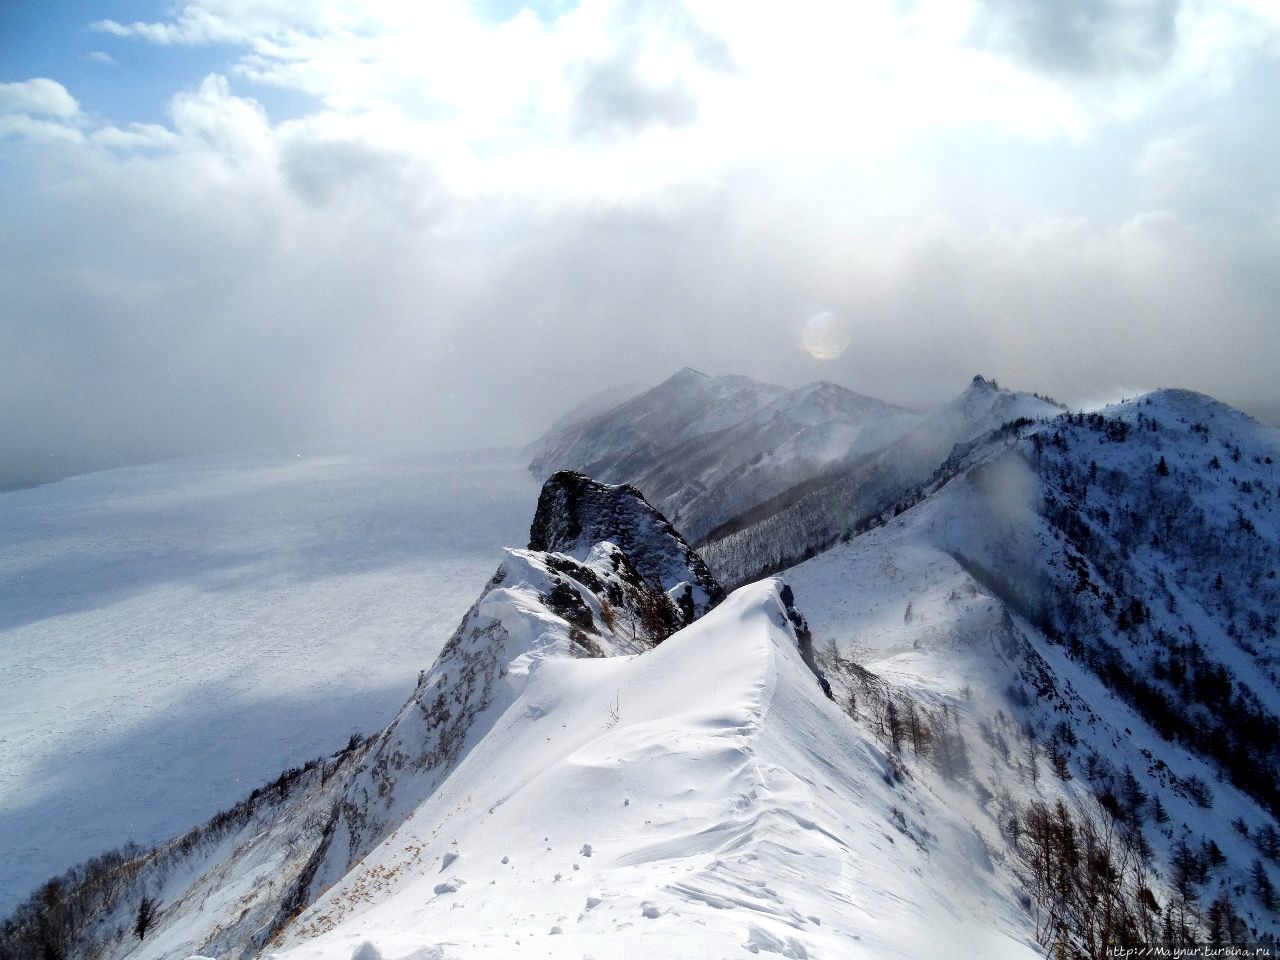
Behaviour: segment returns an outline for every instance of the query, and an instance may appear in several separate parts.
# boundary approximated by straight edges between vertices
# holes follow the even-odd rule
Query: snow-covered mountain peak
[[[861,426],[871,420],[911,413],[906,409],[856,392],[828,381],[818,381],[794,389],[767,406],[755,417],[756,422],[763,423],[773,418],[784,418],[798,430],[819,427],[834,429]]]
[[[1277,434],[1276,430],[1259,422],[1245,413],[1203,393],[1179,388],[1160,388],[1105,408],[1104,412],[1107,416],[1136,423],[1140,414],[1144,419],[1165,418],[1171,425],[1198,426],[1197,431],[1203,436],[1202,427],[1222,436],[1230,434],[1238,441],[1265,446],[1274,446]]]
[[[804,479],[708,533],[701,546],[704,558],[725,584],[739,584],[767,573],[775,572],[877,524],[920,498],[952,469],[950,461],[1008,423],[1047,419],[1061,415],[1062,409],[1035,395],[1003,389],[993,382],[977,375],[956,398],[925,415],[902,411],[882,423],[895,423],[899,429],[862,456],[850,456],[821,474]]]
[[[997,407],[1011,408],[1016,406],[1034,411],[1031,419],[1037,416],[1055,416],[1063,411],[1052,404],[1028,393],[1021,393],[1016,390],[1007,390],[994,380],[989,380],[981,374],[975,374],[961,393],[943,409],[962,410],[972,416],[981,416]]]
[[[712,379],[709,375],[686,365],[670,377],[663,383],[671,385],[681,385],[685,384],[696,385],[704,383]]]
[[[736,375],[710,376],[686,368],[644,393],[600,415],[566,426],[560,423],[532,446],[531,472],[540,477],[558,469],[572,469],[609,482],[631,482],[695,543],[737,514],[852,457],[863,455],[890,443],[919,420],[921,415],[824,381],[790,389]]]
[[[942,465],[944,456],[960,453],[980,442],[988,434],[1008,424],[1019,422],[1050,420],[1065,412],[1052,402],[1034,394],[1006,389],[977,374],[967,387],[951,401],[927,415],[913,431],[904,437],[901,446],[930,451],[930,457],[935,460],[935,466]],[[886,460],[901,460],[903,450],[890,447],[883,455]]]
[[[629,470],[652,459],[659,451],[712,434],[742,422],[774,400],[786,394],[786,389],[735,375],[712,377],[687,367],[656,386],[587,419],[566,424],[561,422],[531,446],[532,460],[529,470],[541,477],[557,469],[573,468],[611,482],[622,478],[616,467],[625,461]]]

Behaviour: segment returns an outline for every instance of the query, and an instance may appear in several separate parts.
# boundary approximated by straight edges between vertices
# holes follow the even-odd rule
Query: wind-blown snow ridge
[[[545,661],[495,724],[505,735],[485,738],[432,797],[287,930],[280,956],[302,960],[346,960],[367,940],[389,959],[421,952],[456,959],[519,955],[702,958],[747,952],[809,958],[927,956],[940,937],[961,957],[1036,956],[1020,939],[1011,898],[1001,924],[974,909],[973,885],[998,901],[994,878],[948,876],[960,867],[947,843],[921,849],[891,826],[895,793],[885,753],[823,697],[802,658],[777,580],[744,587],[706,616],[642,657]],[[929,826],[950,842],[953,825],[942,811]]]

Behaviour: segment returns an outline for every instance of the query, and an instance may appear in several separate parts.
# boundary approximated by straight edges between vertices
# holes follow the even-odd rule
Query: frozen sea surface
[[[192,459],[103,472],[0,495],[0,917],[52,874],[127,840],[154,843],[197,824],[284,768],[342,747],[352,732],[377,730],[395,713],[501,560],[501,546],[524,544],[539,489],[515,453],[398,455],[368,453],[324,456],[268,455]]]

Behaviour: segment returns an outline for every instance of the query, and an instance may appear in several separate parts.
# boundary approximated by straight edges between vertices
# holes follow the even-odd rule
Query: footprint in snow
[[[593,852],[592,845],[589,843],[585,843],[582,847],[580,852],[582,856],[587,857],[591,857]]]
[[[647,901],[642,904],[642,914],[645,918],[652,919],[656,919],[661,916],[661,912],[657,905]]]
[[[440,871],[441,873],[445,870],[454,862],[458,859],[459,855],[457,852],[450,851],[445,854],[442,859]]]

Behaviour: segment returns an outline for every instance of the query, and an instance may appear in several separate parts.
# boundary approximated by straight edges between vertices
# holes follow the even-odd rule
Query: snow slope
[[[1109,824],[1096,799],[1111,796],[1122,832],[1137,827],[1154,854],[1143,880],[1169,917],[1183,917],[1202,941],[1215,904],[1228,903],[1250,930],[1249,939],[1280,933],[1277,917],[1256,888],[1254,870],[1278,874],[1261,838],[1277,824],[1265,790],[1248,773],[1276,769],[1275,741],[1252,746],[1244,771],[1222,762],[1192,738],[1240,737],[1248,707],[1275,716],[1280,703],[1275,640],[1264,615],[1277,604],[1271,571],[1280,567],[1280,514],[1276,500],[1280,434],[1215,401],[1182,391],[1162,391],[1099,412],[1032,424],[975,446],[960,458],[953,481],[891,522],[789,569],[786,577],[805,607],[818,657],[842,700],[853,694],[859,714],[884,731],[883,703],[851,664],[873,672],[901,702],[948,703],[968,744],[970,772],[953,802],[978,824],[1006,825],[1036,801],[1091,812]],[[1237,700],[1226,707],[1209,698],[1217,688],[1162,686],[1181,657],[1190,676],[1225,677]],[[1163,691],[1173,719],[1139,707],[1129,690],[1135,679]],[[1124,806],[1126,770],[1139,790],[1131,811]],[[1006,850],[1020,849],[1004,827]],[[1215,734],[1215,722],[1233,729]]]
[[[954,957],[1032,957],[1025,924],[998,871],[976,869],[968,830],[940,806],[928,811],[934,842],[918,846],[896,827],[891,810],[899,803],[883,751],[824,698],[802,658],[776,580],[741,589],[708,615],[644,655],[596,660],[550,659],[530,669],[519,696],[438,790],[288,929],[276,957],[348,960],[367,940],[384,956],[702,958],[758,953],[808,958],[926,957],[945,941]]]
[[[325,456],[269,455],[188,460],[96,473],[0,496],[0,916],[51,874],[124,841],[155,842],[193,826],[289,766],[342,747],[351,732],[376,730],[397,709],[490,574],[500,545],[523,540],[538,488],[510,455],[473,454],[403,458],[367,453]]]
[[[271,784],[226,817],[124,864],[85,874],[91,886],[61,892],[79,947],[134,960],[184,956],[409,957],[717,957],[751,953],[803,958],[932,957],[941,937],[958,957],[1037,957],[1013,875],[947,792],[903,779],[901,764],[826,696],[805,658],[807,631],[789,590],[773,579],[744,588],[671,636],[643,632],[680,616],[662,583],[643,580],[642,567],[669,574],[684,556],[693,564],[678,581],[698,579],[688,546],[628,488],[553,477],[541,497],[533,531],[599,530],[604,517],[621,519],[613,537],[647,555],[634,562],[613,543],[562,540],[575,554],[512,549],[393,723],[371,741]],[[129,938],[145,897],[157,906],[143,941]],[[38,922],[20,955],[40,956]]]
[[[728,585],[739,584],[795,564],[840,540],[862,532],[896,509],[918,500],[957,446],[968,445],[1007,422],[1056,416],[1061,409],[1033,395],[1003,389],[976,375],[966,389],[949,403],[914,421],[905,432],[878,448],[851,457],[738,514],[707,534],[700,550],[715,574]]]

